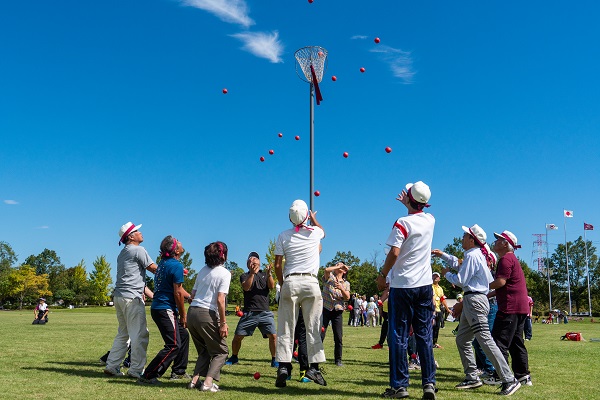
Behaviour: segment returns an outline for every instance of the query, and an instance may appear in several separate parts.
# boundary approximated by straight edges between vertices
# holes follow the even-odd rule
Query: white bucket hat
[[[494,236],[498,239],[503,239],[508,241],[512,246],[515,249],[521,248],[521,246],[517,244],[517,237],[511,232],[506,230],[499,234],[494,232]]]
[[[410,183],[406,184],[405,188],[408,195],[410,199],[418,203],[424,204],[428,207],[429,206],[427,203],[431,196],[431,192],[429,186],[422,182],[423,181],[419,181],[415,183]]]
[[[302,200],[295,200],[292,204],[289,210],[289,218],[292,223],[296,226],[301,225],[306,222],[309,216],[308,207],[306,203]]]
[[[476,224],[469,228],[465,226],[462,226],[463,231],[471,235],[480,246],[484,246],[486,242],[487,238],[487,236],[485,232],[479,225]]]
[[[120,238],[118,245],[119,244],[124,243],[125,238],[130,234],[141,229],[142,225],[142,224],[136,226],[131,222],[127,222],[126,224],[122,225],[122,226],[119,230],[118,234]]]

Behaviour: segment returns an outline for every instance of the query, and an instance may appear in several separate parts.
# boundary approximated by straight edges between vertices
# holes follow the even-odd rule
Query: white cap
[[[289,210],[289,219],[295,226],[303,224],[307,220],[309,215],[308,212],[308,207],[306,203],[302,200],[295,200],[292,204]]]

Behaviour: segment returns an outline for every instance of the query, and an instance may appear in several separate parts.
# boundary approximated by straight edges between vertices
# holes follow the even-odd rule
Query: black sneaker
[[[422,399],[427,400],[435,400],[436,398],[435,392],[436,394],[438,390],[434,384],[430,383],[423,385],[423,395]]]
[[[407,389],[403,387],[398,387],[400,388],[389,388],[385,390],[381,397],[386,398],[407,398],[409,395]]]
[[[522,387],[524,385],[529,386],[533,386],[533,384],[530,375],[526,375],[518,379],[519,383],[521,383]]]
[[[514,379],[512,382],[502,383],[500,393],[500,395],[509,396],[516,392],[521,386],[521,384],[518,380]]]
[[[337,360],[336,362],[335,360],[335,365],[338,367],[342,367],[343,365],[342,361],[341,360]]]
[[[484,383],[479,379],[473,380],[465,379],[465,380],[454,387],[457,389],[473,389],[481,387]]]
[[[313,367],[311,367],[305,372],[305,377],[322,386],[327,386],[327,384],[323,377],[322,372],[317,369]]]
[[[278,369],[276,381],[275,386],[278,387],[286,387],[286,381],[287,381],[291,371],[289,371],[287,367],[283,366],[280,365]]]

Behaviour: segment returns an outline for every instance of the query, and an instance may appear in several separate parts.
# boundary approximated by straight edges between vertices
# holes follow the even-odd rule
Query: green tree
[[[187,276],[184,276],[184,281],[183,286],[185,290],[190,294],[192,290],[196,279],[197,273],[192,267],[193,260],[189,252],[185,251],[183,255],[181,256],[180,261],[184,266],[184,270],[188,270]]]
[[[454,237],[452,243],[446,245],[443,250],[446,253],[455,256],[461,260],[464,256],[464,251],[462,247],[462,237]],[[444,290],[444,295],[448,298],[455,298],[460,293],[462,293],[462,288],[453,285],[442,277],[439,284]],[[443,267],[445,267],[440,259],[436,257],[433,257],[432,271],[441,273]]]
[[[378,275],[378,268],[369,261],[365,261],[360,264],[350,268],[347,275],[347,279],[350,283],[351,292],[358,293],[369,297],[380,292],[377,289],[376,279]]]
[[[585,247],[587,244],[587,249],[589,261],[590,277],[590,286],[593,287],[597,284],[597,277],[600,270],[598,264],[598,258],[596,254],[596,250],[591,241],[585,242],[581,236],[574,242],[567,242],[569,264],[568,264],[573,312],[588,311],[587,272],[585,254]],[[551,275],[553,303],[554,308],[568,309],[567,269],[566,264],[565,247],[563,244],[559,244],[549,260]]]
[[[58,279],[61,273],[65,270],[65,266],[61,262],[59,257],[55,251],[45,248],[39,255],[31,255],[26,259],[24,264],[34,267],[37,275],[47,274],[49,281],[49,290],[52,292],[57,290],[66,288],[64,282]]]
[[[10,287],[8,279],[10,273],[13,266],[17,261],[17,256],[10,245],[6,242],[0,241],[0,301],[3,301],[9,295],[9,291]]]
[[[56,300],[62,300],[66,305],[71,304],[83,304],[88,300],[89,294],[89,286],[85,264],[85,260],[81,260],[81,262],[74,267],[66,269],[58,275],[55,281],[56,287],[60,287],[53,294],[53,298]]]
[[[326,268],[327,267],[337,264],[338,262],[342,262],[351,269],[351,268],[359,266],[361,264],[361,260],[357,257],[352,254],[351,251],[343,252],[337,251],[333,259],[326,264]]]
[[[19,303],[19,309],[22,309],[23,304],[25,301],[32,302],[41,296],[48,296],[52,294],[49,290],[48,274],[37,275],[35,271],[34,267],[25,264],[11,270],[8,279],[9,279],[10,291],[9,295],[15,298]]]
[[[110,275],[111,271],[110,263],[107,262],[105,256],[100,256],[93,262],[94,270],[90,273],[89,288],[89,301],[94,304],[102,305],[109,300],[109,287],[112,283],[112,279]]]
[[[234,268],[229,268],[231,275],[231,281],[228,295],[227,297],[228,303],[239,305],[243,304],[243,290],[241,286],[240,280],[240,276],[245,272],[242,268],[238,267],[234,262],[235,266]]]

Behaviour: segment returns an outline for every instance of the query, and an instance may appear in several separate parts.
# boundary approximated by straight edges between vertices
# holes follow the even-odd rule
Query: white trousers
[[[118,332],[115,338],[106,363],[108,368],[118,369],[125,357],[128,347],[128,340],[130,340],[131,350],[131,361],[130,372],[142,374],[146,361],[146,353],[149,341],[149,332],[147,328],[145,305],[141,298],[127,298],[115,296],[114,301],[118,323],[119,323]]]
[[[323,345],[320,334],[320,320],[323,307],[322,295],[317,278],[309,276],[296,276],[292,275],[285,279],[281,288],[278,316],[278,324],[276,354],[276,361],[281,362],[291,363],[294,341],[294,333],[300,306],[302,307],[302,313],[306,329],[307,349],[309,363],[321,363],[326,361]]]

